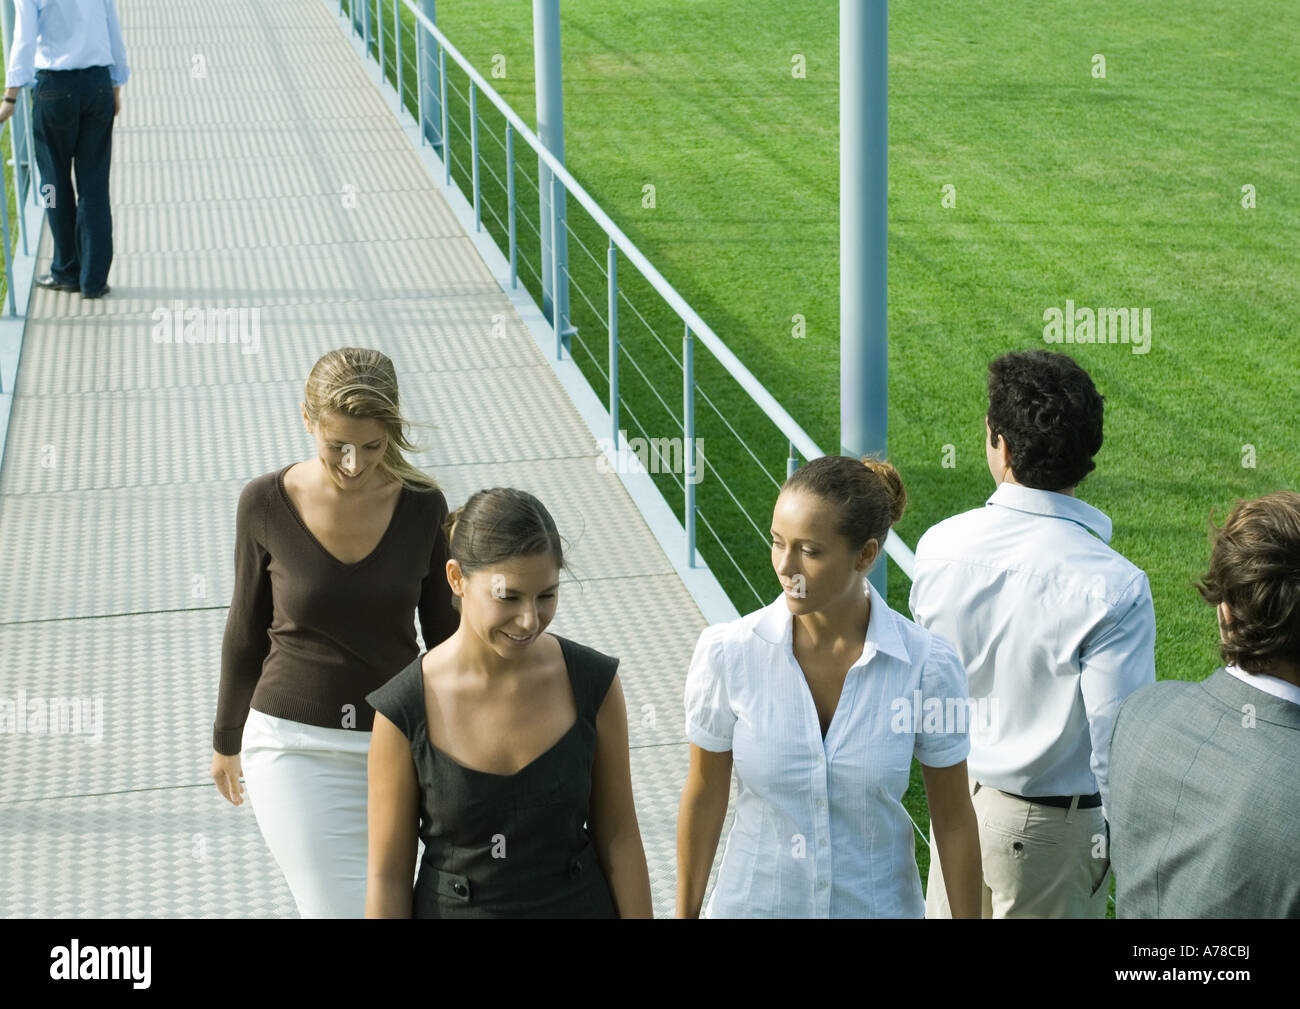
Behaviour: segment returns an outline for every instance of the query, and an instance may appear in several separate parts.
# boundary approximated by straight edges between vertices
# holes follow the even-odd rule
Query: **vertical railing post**
[[[425,45],[422,26],[418,20],[414,24],[414,30],[416,46],[417,94],[417,121],[420,127],[420,146],[425,143],[424,119],[426,80],[424,72],[426,60],[424,56]]]
[[[689,324],[685,324],[683,346],[684,443],[682,452],[685,492],[685,525],[687,537],[687,567],[695,568],[696,538],[696,503],[694,469],[694,438],[695,434],[694,403],[693,338]]]
[[[44,206],[43,199],[37,194],[39,190],[33,131],[33,122],[34,118],[30,86],[24,89],[22,101],[23,107],[23,125],[26,139],[25,148],[28,161],[28,188],[32,197],[32,206]]]
[[[840,454],[854,457],[887,452],[888,398],[888,155],[888,0],[840,0],[839,189],[840,227]],[[883,597],[887,588],[887,565],[883,556],[873,567],[869,580]]]
[[[788,454],[786,470],[788,480],[798,468],[798,459],[794,443],[791,439],[788,448]]]
[[[439,42],[438,56],[440,83],[441,126],[441,142],[445,173],[445,184],[450,187],[451,181],[449,150],[447,96],[447,80],[445,50]]]
[[[550,222],[551,252],[550,261],[551,269],[552,291],[558,290],[559,276],[559,260],[556,250],[560,228],[565,226],[558,213],[557,191],[561,186],[559,179],[554,173],[550,173]],[[552,297],[551,306],[556,348],[556,360],[562,360],[563,334],[560,312],[560,299]]]
[[[382,0],[379,0],[376,11],[378,27],[377,33],[378,45],[378,60],[381,73],[381,83],[386,77],[384,37],[384,16]],[[369,8],[369,0],[367,0],[367,5]]]
[[[362,0],[362,36],[364,53],[368,57],[370,53],[371,31],[371,13],[370,0]]]
[[[14,279],[11,250],[11,236],[8,211],[8,187],[2,165],[0,165],[0,228],[3,232],[4,251],[3,251],[5,275],[10,315],[17,315],[14,288]],[[20,220],[24,212],[20,200],[17,205]],[[11,119],[10,133],[11,147],[14,133]]]
[[[442,109],[433,107],[438,101],[437,95],[431,95],[433,102],[424,106],[428,118],[422,116],[418,124],[421,134],[431,147],[442,149],[443,136],[440,130],[443,122]],[[428,22],[436,27],[437,21],[435,0],[409,0],[413,10],[417,10]],[[430,82],[434,79],[436,72],[432,53],[425,51],[421,59],[423,81]],[[421,29],[421,20],[415,19],[417,31]]]
[[[607,308],[609,331],[609,407],[613,445],[617,454],[620,447],[619,434],[619,377],[618,372],[619,360],[618,311],[617,252],[615,243],[611,237],[607,254],[608,302]]]
[[[470,94],[472,177],[473,205],[476,231],[482,231],[481,219],[479,149],[479,133],[477,111],[477,87],[471,79],[469,85]]]
[[[561,166],[565,162],[560,13],[560,0],[533,0],[533,23],[537,137]],[[552,298],[561,302],[560,317],[569,319],[568,262],[568,235],[560,235],[557,242],[548,232],[552,215],[548,203],[554,193],[561,203],[560,216],[564,216],[565,189],[550,186],[551,169],[539,155],[538,159],[539,221],[542,255],[540,275],[542,279],[542,312],[547,313]],[[554,250],[562,257],[559,271],[550,269],[549,257]],[[558,277],[559,288],[548,287],[551,277]],[[563,337],[566,347],[571,343],[567,332]]]
[[[403,77],[401,44],[402,34],[400,7],[400,0],[393,0],[395,61],[396,65],[396,86],[399,103],[399,109],[404,108],[403,91]]]
[[[506,128],[506,140],[508,215],[508,232],[511,289],[517,288],[517,247],[514,136],[512,124],[507,119]]]
[[[23,256],[34,254],[35,248],[29,248],[27,220],[25,212],[23,182],[24,174],[35,203],[38,199],[39,184],[30,162],[24,166],[20,157],[18,140],[20,124],[18,113],[19,108],[23,109],[28,128],[31,118],[30,87],[25,87],[9,123],[10,146],[14,164],[14,181],[16,189],[15,204],[18,210],[18,224]],[[6,264],[9,258],[9,227],[7,221],[7,189],[4,201],[6,219],[4,227],[6,246]],[[10,298],[12,302],[12,275],[10,270]],[[39,230],[34,244],[39,244]],[[26,147],[31,151],[30,140]]]

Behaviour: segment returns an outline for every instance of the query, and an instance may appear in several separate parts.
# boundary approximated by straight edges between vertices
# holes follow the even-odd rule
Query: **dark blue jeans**
[[[50,272],[56,280],[78,285],[83,293],[97,293],[105,287],[113,253],[109,182],[115,96],[108,66],[70,70],[38,70],[32,94],[34,149],[42,183],[41,192],[55,248]]]

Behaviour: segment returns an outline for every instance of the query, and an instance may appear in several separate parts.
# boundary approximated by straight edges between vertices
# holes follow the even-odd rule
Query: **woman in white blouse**
[[[772,563],[785,591],[771,605],[701,633],[686,682],[686,732],[691,745],[690,769],[679,807],[677,917],[698,917],[727,809],[733,758],[739,785],[736,814],[705,917],[924,917],[924,902],[914,854],[913,824],[902,804],[914,755],[922,768],[933,828],[954,917],[981,917],[979,836],[966,771],[969,710],[966,674],[951,644],[895,612],[865,579],[893,522],[900,518],[907,498],[897,470],[883,461],[835,456],[812,460],[786,480],[772,518]]]

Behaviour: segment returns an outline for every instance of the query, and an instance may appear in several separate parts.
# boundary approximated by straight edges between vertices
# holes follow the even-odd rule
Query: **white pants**
[[[284,875],[302,918],[364,918],[367,871],[367,757],[372,733],[319,727],[268,715],[252,709],[243,730],[241,762],[248,797],[265,840]]]

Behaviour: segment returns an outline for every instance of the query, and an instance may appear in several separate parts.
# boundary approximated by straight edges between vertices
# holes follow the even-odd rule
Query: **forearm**
[[[972,806],[968,803],[954,818],[955,822],[932,821],[932,828],[943,875],[943,881],[953,918],[980,918],[982,914],[981,888],[982,884],[982,869],[978,823]]]
[[[643,842],[638,829],[614,838],[606,845],[597,844],[597,852],[606,876],[620,918],[653,918],[653,904]]]
[[[119,86],[126,83],[130,73],[120,23],[114,3],[109,3],[108,8],[108,21],[110,48],[113,60],[113,64],[111,68],[111,77],[114,84]]]
[[[261,674],[266,651],[258,649],[238,649],[228,645],[228,650],[224,648],[214,724],[214,749],[230,756],[239,752],[242,733]]]
[[[720,797],[710,797],[705,789],[694,786],[688,781],[680,802],[676,839],[678,869],[676,901],[676,918],[698,918],[726,814],[730,788],[720,791]]]
[[[8,57],[6,77],[6,84],[15,90],[34,81],[34,62],[37,39],[38,18],[34,0],[15,0],[12,41]]]
[[[368,876],[367,881],[365,914],[367,918],[408,918],[412,917],[413,884],[410,876],[376,874]]]

